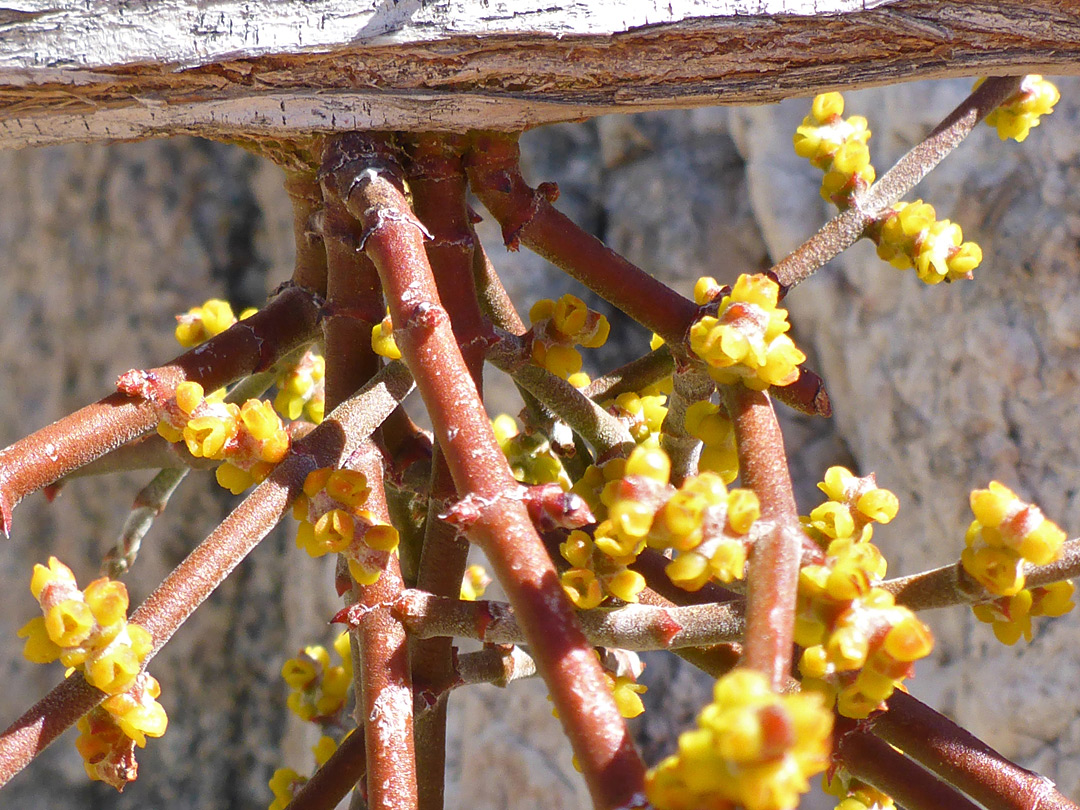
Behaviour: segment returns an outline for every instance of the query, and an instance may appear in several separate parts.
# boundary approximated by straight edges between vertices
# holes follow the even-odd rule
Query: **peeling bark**
[[[1074,0],[1010,0],[993,4],[960,0],[820,0],[741,0],[718,3],[595,3],[567,0],[557,7],[521,0],[495,5],[464,0],[449,4],[343,4],[340,0],[247,4],[233,0],[74,4],[63,8],[0,12],[0,148],[188,134],[217,138],[294,138],[307,133],[368,129],[464,131],[470,129],[515,130],[609,113],[718,104],[764,103],[832,88],[892,83],[918,78],[1026,72],[1074,73],[1080,51],[1080,20]]]

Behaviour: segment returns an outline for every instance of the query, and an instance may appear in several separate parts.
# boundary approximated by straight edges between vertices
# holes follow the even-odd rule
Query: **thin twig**
[[[513,250],[520,242],[576,279],[634,319],[669,342],[680,343],[698,311],[697,305],[614,252],[551,205],[558,193],[554,185],[547,182],[535,190],[527,185],[520,173],[517,136],[498,133],[480,133],[475,135],[474,147],[468,158],[468,171],[473,190],[502,227],[504,242]]]
[[[523,350],[519,341],[507,336],[489,349],[488,358],[496,367],[512,376],[515,381],[564,421],[593,448],[599,457],[610,457],[627,452],[633,447],[634,441],[627,427],[615,417],[586,396],[567,381],[532,363]]]
[[[12,510],[24,496],[52,483],[154,428],[160,417],[155,403],[142,394],[115,393],[43,428],[0,451],[0,530],[10,535]],[[135,377],[157,394],[172,390],[185,379],[199,382],[210,391],[240,377],[269,367],[279,358],[315,335],[319,315],[317,301],[302,288],[288,287],[259,312],[175,359],[168,365],[124,377]]]
[[[164,510],[169,500],[187,474],[187,468],[162,469],[145,487],[138,492],[118,537],[103,557],[101,568],[102,574],[111,578],[119,578],[129,571],[136,559],[143,539],[152,526],[154,521]]]
[[[539,675],[534,660],[520,647],[491,646],[479,651],[457,655],[456,668],[458,682],[455,687],[481,683],[486,683],[504,688],[514,681]]]
[[[583,389],[585,396],[597,401],[617,398],[622,393],[637,392],[673,374],[675,369],[675,363],[667,344],[596,379]]]
[[[742,604],[735,602],[723,604],[708,604],[666,608],[631,603],[615,609],[596,609],[578,612],[577,617],[590,644],[639,651],[709,646],[739,640],[743,635]],[[411,635],[421,638],[444,636],[474,639],[493,644],[521,644],[527,642],[510,604],[492,601],[466,601],[435,596],[418,590],[405,590],[394,608],[394,613],[405,625]]]
[[[1010,761],[955,723],[907,693],[898,690],[888,699],[886,711],[872,715],[867,722],[869,730],[886,742],[901,749],[910,757],[951,785],[962,791],[988,810],[1075,810],[1078,806],[1060,794],[1049,780]]]
[[[131,510],[116,541],[104,556],[101,568],[103,574],[116,579],[127,572],[134,563],[143,539],[152,526],[154,521],[166,508],[169,500],[191,468],[214,466],[214,461],[192,457],[183,443],[169,443],[157,435],[135,443],[123,446],[75,472],[75,476],[95,468],[101,463],[112,459],[134,445],[164,442],[176,457],[190,459],[190,466],[164,468],[144,487],[137,493]],[[281,368],[294,364],[304,350],[296,350],[276,364],[274,371],[257,373],[241,380],[226,396],[226,401],[238,404],[260,396],[273,385]]]
[[[974,604],[991,601],[1000,597],[986,589],[969,575],[959,562],[925,572],[882,582],[880,586],[893,594],[897,603],[915,611]],[[1080,576],[1080,537],[1063,543],[1061,558],[1044,566],[1024,565],[1025,587],[1043,586],[1071,579]]]
[[[861,197],[856,198],[851,207],[837,215],[817,233],[771,269],[781,286],[782,295],[807,278],[815,271],[863,236],[867,227],[918,183],[969,135],[977,123],[1017,90],[1022,77],[993,77],[988,79],[947,116],[924,140],[909,151]]]
[[[673,379],[672,392],[668,397],[667,404],[668,410],[662,425],[661,446],[671,460],[671,484],[679,488],[689,477],[696,474],[701,448],[701,441],[688,433],[685,424],[687,410],[691,404],[709,399],[715,389],[715,384],[698,364],[677,364]]]

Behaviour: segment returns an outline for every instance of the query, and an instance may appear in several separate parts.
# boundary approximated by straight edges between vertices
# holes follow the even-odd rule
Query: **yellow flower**
[[[811,164],[825,172],[820,192],[823,198],[843,207],[849,205],[854,195],[868,188],[876,177],[866,144],[871,134],[864,117],[858,116],[843,119],[844,99],[840,93],[833,92],[818,95],[813,100],[810,115],[804,118],[793,139],[796,154],[809,160]]]
[[[1060,95],[1055,85],[1036,73],[1024,77],[1018,90],[985,118],[987,125],[995,127],[1001,140],[1013,139],[1020,143],[1028,136],[1030,129],[1039,125],[1041,116],[1050,114],[1054,106],[1060,99]],[[975,86],[982,84],[981,78]]]
[[[309,420],[318,425],[322,421],[325,399],[325,361],[322,356],[309,349],[295,366],[285,371],[277,380],[278,393],[274,401],[274,406],[282,415],[291,420],[295,420],[305,413]]]
[[[646,787],[649,800],[659,810],[685,810],[726,806],[726,802],[736,803],[750,810],[786,810],[797,805],[800,794],[809,789],[809,777],[824,770],[828,763],[831,745],[832,716],[818,694],[804,693],[780,695],[771,691],[764,674],[738,668],[716,681],[713,700],[698,716],[698,728],[679,735],[679,751],[648,773]]]
[[[753,276],[742,274],[730,294],[721,299],[717,316],[705,315],[697,319],[689,330],[690,349],[707,364],[709,374],[718,382],[725,384],[741,383],[755,390],[763,390],[772,385],[789,385],[799,378],[798,365],[807,359],[786,334],[790,326],[787,321],[787,311],[777,306],[779,287],[773,280],[761,274]]]
[[[578,345],[588,348],[598,348],[606,342],[610,329],[607,319],[601,314],[589,309],[581,299],[567,293],[557,300],[541,299],[532,306],[529,313],[531,324],[531,356],[534,363],[565,379],[575,376],[580,372],[582,361],[581,354],[573,347]]]
[[[372,330],[372,349],[376,354],[392,360],[401,360],[401,353],[393,336],[393,326],[389,312],[382,321],[374,326]]]
[[[229,303],[220,299],[210,299],[200,306],[192,308],[185,314],[176,316],[177,324],[175,335],[178,342],[185,348],[193,347],[224,331],[234,324],[237,320]]]
[[[898,202],[880,218],[869,234],[876,244],[878,256],[898,269],[915,269],[919,279],[929,284],[971,278],[971,271],[982,261],[982,252],[977,244],[963,241],[961,228],[948,220],[937,221],[934,207],[919,200],[913,203]]]
[[[463,577],[459,598],[464,601],[477,601],[482,597],[486,588],[492,581],[483,566],[478,564],[474,564],[467,567]]]
[[[1048,564],[1059,557],[1066,535],[1059,527],[1045,518],[1037,506],[1027,504],[1001,483],[993,481],[986,490],[973,490],[970,500],[975,519],[969,527],[965,539],[967,547],[961,554],[961,562],[965,570],[991,592],[1003,596],[1014,596],[1024,587],[1025,579],[1022,566],[1025,561],[1038,565]]]

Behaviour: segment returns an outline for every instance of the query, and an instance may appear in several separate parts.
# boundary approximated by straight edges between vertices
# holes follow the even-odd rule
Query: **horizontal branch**
[[[149,398],[119,391],[81,409],[0,450],[0,531],[10,534],[12,509],[28,494],[54,482],[153,429],[160,419],[159,409]],[[166,366],[123,375],[159,393],[170,391],[185,380],[198,381],[209,391],[272,365],[280,357],[313,337],[319,322],[319,305],[308,292],[291,286],[271,300],[264,309],[178,357]]]
[[[214,137],[303,138],[313,133],[364,129],[465,131],[472,129],[515,131],[541,124],[609,113],[716,104],[764,103],[825,90],[927,78],[1032,72],[1076,73],[1080,48],[1080,18],[1061,0],[1007,0],[990,4],[951,0],[732,0],[710,4],[648,0],[611,4],[572,0],[543,4],[519,0],[491,5],[474,0],[393,6],[373,1],[295,0],[256,4],[230,0],[194,0],[75,3],[68,0],[42,10],[0,11],[0,148],[186,134]]]
[[[918,611],[991,601],[1001,597],[986,589],[963,570],[960,562],[917,574],[885,581],[880,586],[893,594],[897,603]],[[1042,566],[1024,565],[1025,586],[1029,588],[1048,585],[1080,576],[1080,539],[1072,539],[1064,544],[1060,558],[1055,562]]]
[[[630,604],[614,609],[597,609],[577,612],[577,617],[590,644],[639,651],[709,646],[739,640],[743,633],[742,605],[738,603],[710,604],[679,607],[664,607]],[[424,638],[443,636],[469,638],[496,644],[512,644],[527,643],[511,607],[506,603],[490,601],[464,601],[435,596],[419,590],[406,590],[394,608],[394,613],[413,637]]]

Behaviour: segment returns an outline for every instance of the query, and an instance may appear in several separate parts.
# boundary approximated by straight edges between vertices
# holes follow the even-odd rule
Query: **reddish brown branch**
[[[871,223],[919,182],[966,138],[979,122],[1017,89],[1021,77],[995,77],[987,80],[946,117],[926,138],[907,153],[861,197],[856,199],[852,206],[835,217],[816,234],[772,268],[784,294],[860,238]]]
[[[948,783],[969,796],[988,810],[1076,810],[1077,805],[1062,796],[1050,781],[1040,775],[1017,766],[958,725],[905,692],[898,690],[887,700],[888,710],[871,716],[868,722],[869,729],[887,743],[897,747]]]
[[[401,596],[403,587],[397,555],[392,555],[377,582],[367,586],[353,585],[355,628],[361,664],[357,686],[356,717],[363,730],[366,742],[368,808],[372,810],[413,810],[417,805],[416,760],[413,747],[413,697],[407,638],[401,622],[392,614],[390,606]],[[383,465],[381,455],[370,440],[350,457],[346,465],[365,474],[371,490],[364,507],[388,523],[389,518],[383,486]]]
[[[411,381],[400,364],[394,364],[362,391],[331,413],[321,425],[296,444],[284,461],[175,569],[133,614],[130,620],[146,628],[154,638],[150,659],[285,513],[311,469],[336,463],[343,454],[352,452],[361,438],[370,434],[411,388]],[[106,696],[85,684],[80,677],[72,676],[0,735],[0,785],[6,782],[78,718]]]
[[[553,184],[545,183],[535,190],[527,185],[520,172],[517,136],[494,133],[482,133],[475,136],[474,147],[469,157],[469,175],[473,190],[502,227],[504,241],[511,250],[520,242],[560,268],[634,319],[671,343],[680,344],[698,309],[695,304],[620,256],[551,206],[558,193]]]
[[[322,765],[289,803],[288,810],[325,810],[335,808],[364,775],[366,771],[366,750],[365,735],[355,730],[339,746],[332,756]]]
[[[329,198],[321,219],[327,269],[327,316],[324,323],[326,369],[325,380],[326,409],[332,409],[370,379],[379,368],[380,358],[374,352],[371,345],[373,327],[382,321],[385,310],[378,276],[370,261],[359,250],[360,237],[358,224],[337,200]]]
[[[669,348],[665,345],[594,380],[583,390],[584,394],[594,400],[613,399],[626,392],[636,392],[656,383],[673,373],[675,369],[675,363]]]
[[[993,600],[1000,597],[986,589],[967,573],[958,562],[950,565],[917,574],[885,581],[880,586],[893,594],[897,603],[916,611],[972,604]],[[1063,545],[1060,560],[1042,566],[1024,565],[1025,585],[1030,588],[1067,580],[1080,576],[1080,539],[1072,539]]]
[[[834,732],[835,737],[834,754],[854,776],[892,797],[900,806],[912,810],[978,810],[977,806],[948,785],[936,779],[886,742],[863,730],[854,728],[851,722],[840,717]]]
[[[366,772],[366,756],[364,734],[355,732],[344,740],[335,752],[301,789],[288,806],[288,810],[325,810],[336,807]],[[530,657],[518,648],[508,650],[494,647],[459,656],[456,663],[454,688],[475,683],[490,683],[503,688],[514,680],[534,676],[535,666]],[[427,707],[417,718],[431,711]]]
[[[466,183],[461,155],[463,144],[459,137],[428,134],[411,137],[409,145],[410,154],[409,177],[417,217],[424,223],[430,237],[424,245],[438,292],[450,319],[450,325],[477,391],[482,392],[483,356],[490,330],[480,310],[475,288],[474,251],[476,242],[466,201]],[[425,810],[442,810],[446,751],[446,690],[441,686],[455,681],[453,650],[449,639],[432,639],[414,644],[413,662],[416,682],[428,701],[434,701],[429,710],[417,719],[416,734],[421,807]],[[457,494],[445,455],[444,446],[435,450],[430,490],[435,498],[429,504],[417,580],[418,586],[447,597],[458,597],[467,561],[468,546],[454,529],[438,520],[437,515],[443,501]]]
[[[153,403],[144,397],[117,392],[51,424],[0,451],[0,530],[10,535],[12,510],[22,498],[153,429],[160,417]],[[318,321],[318,305],[309,292],[290,286],[262,310],[164,366],[143,372],[141,376],[158,390],[171,390],[183,380],[198,381],[209,391],[245,375],[267,368],[283,355],[314,336]]]
[[[761,503],[763,532],[755,541],[750,554],[747,574],[748,590],[743,664],[766,674],[777,691],[781,690],[791,676],[796,593],[803,541],[780,429],[768,395],[736,385],[724,388],[725,400],[733,422],[737,443],[742,483],[756,493]]]
[[[775,400],[799,412],[812,416],[832,417],[831,402],[822,379],[819,375],[804,366],[800,366],[800,374],[796,382],[786,386],[774,386],[771,390],[771,394]]]
[[[365,249],[379,270],[395,324],[400,325],[399,346],[417,381],[459,493],[474,510],[467,534],[486,554],[514,606],[598,808],[622,808],[642,801],[644,770],[594,653],[580,630],[556,572],[520,500],[512,496],[519,489],[497,444],[473,382],[442,307],[423,245],[424,231],[410,211],[398,184],[395,168],[375,140],[352,134],[332,142],[339,155],[336,190],[365,227]]]
[[[285,187],[293,207],[293,224],[296,255],[292,280],[296,285],[310,289],[316,296],[325,297],[327,290],[327,256],[317,220],[322,211],[323,197],[317,176],[313,170],[294,169],[286,169]]]
[[[739,603],[711,604],[667,608],[633,604],[614,609],[597,609],[578,612],[577,617],[590,644],[639,651],[709,646],[741,639],[743,630],[742,607]],[[444,636],[473,639],[496,644],[525,644],[525,638],[512,607],[503,602],[483,601],[466,601],[436,596],[417,590],[406,590],[394,607],[394,613],[405,625],[411,635],[421,638]]]

